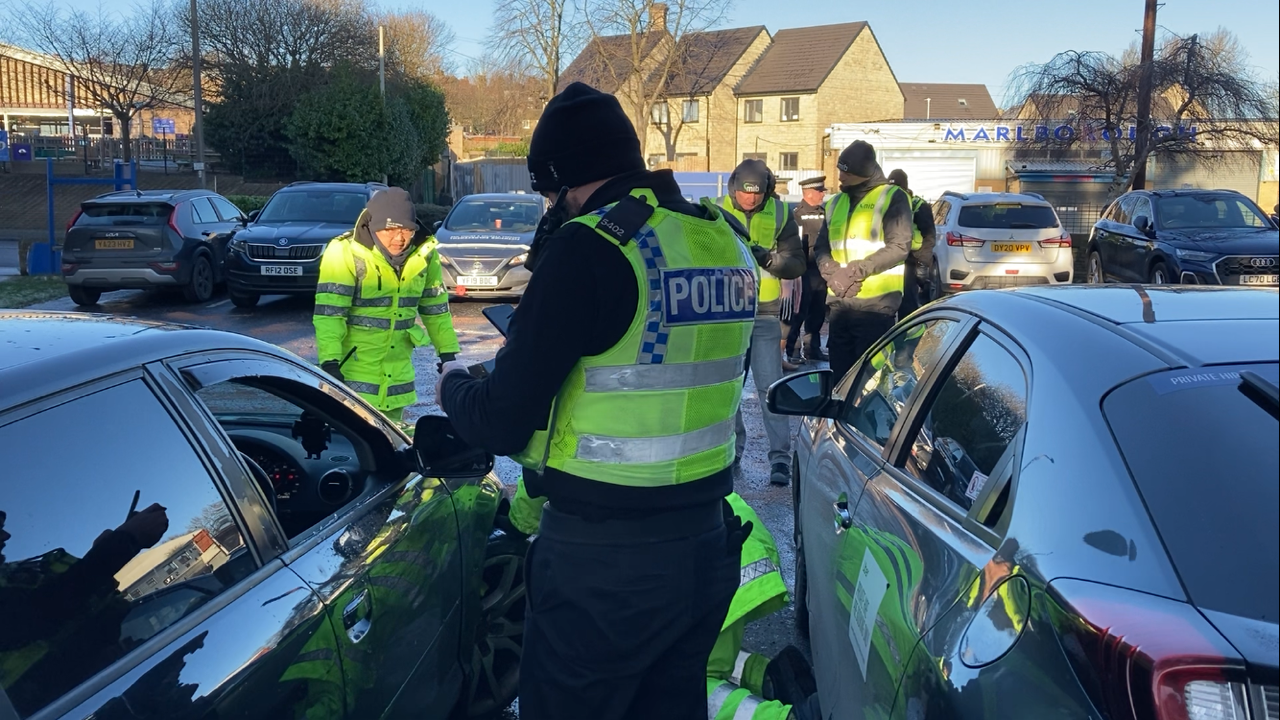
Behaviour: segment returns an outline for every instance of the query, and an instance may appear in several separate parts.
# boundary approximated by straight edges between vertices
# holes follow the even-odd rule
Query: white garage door
[[[943,192],[949,190],[962,193],[974,192],[976,172],[974,158],[956,157],[942,157],[896,156],[891,152],[886,152],[882,161],[882,166],[886,175],[898,168],[907,173],[911,190],[931,203],[941,196]]]

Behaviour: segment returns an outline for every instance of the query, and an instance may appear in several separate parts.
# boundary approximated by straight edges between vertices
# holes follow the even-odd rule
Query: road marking
[[[205,306],[207,308],[215,308],[229,303],[230,301],[229,299],[225,299],[220,301],[210,303]]]

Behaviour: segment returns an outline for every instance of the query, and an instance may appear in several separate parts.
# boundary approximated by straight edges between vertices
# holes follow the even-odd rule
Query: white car
[[[1062,226],[1052,205],[1036,194],[990,193],[963,194],[947,191],[933,205],[937,237],[931,286],[933,299],[964,290],[1039,285],[1071,284],[1073,275],[1072,238]]]

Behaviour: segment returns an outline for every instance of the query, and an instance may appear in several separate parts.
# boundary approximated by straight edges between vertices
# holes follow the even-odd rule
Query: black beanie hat
[[[540,192],[555,192],[564,187],[571,188],[646,168],[636,131],[616,97],[599,91],[585,84],[574,82],[551,100],[544,110],[532,135],[527,162],[533,190]]]
[[[415,209],[411,197],[403,188],[390,187],[373,193],[366,205],[366,216],[369,229],[374,232],[392,228],[405,228],[416,232],[418,228]]]
[[[850,174],[858,178],[868,179],[874,175],[877,167],[874,147],[868,143],[860,140],[854,142],[840,153],[837,166],[840,171]]]
[[[736,192],[761,193],[772,194],[772,175],[764,162],[758,159],[745,159],[731,174],[729,182],[731,191]]]
[[[887,180],[891,183],[901,188],[906,189],[908,188],[908,175],[901,169],[896,169],[889,173]]]

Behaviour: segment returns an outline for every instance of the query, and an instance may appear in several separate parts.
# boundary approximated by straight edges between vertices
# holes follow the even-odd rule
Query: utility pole
[[[1146,189],[1147,150],[1152,136],[1151,113],[1153,86],[1154,49],[1158,0],[1146,0],[1145,7],[1140,63],[1140,75],[1137,102],[1137,125],[1132,189]]]
[[[193,99],[194,121],[193,131],[196,155],[193,165],[198,175],[200,187],[204,189],[206,185],[205,164],[205,154],[203,132],[202,88],[201,79],[201,56],[197,0],[190,0],[193,82]]]
[[[378,39],[379,47],[378,51],[379,59],[379,74],[380,92],[383,105],[385,110],[386,93],[385,80],[385,27],[379,24],[378,31]],[[388,176],[384,173],[382,180],[384,186],[388,181]]]

